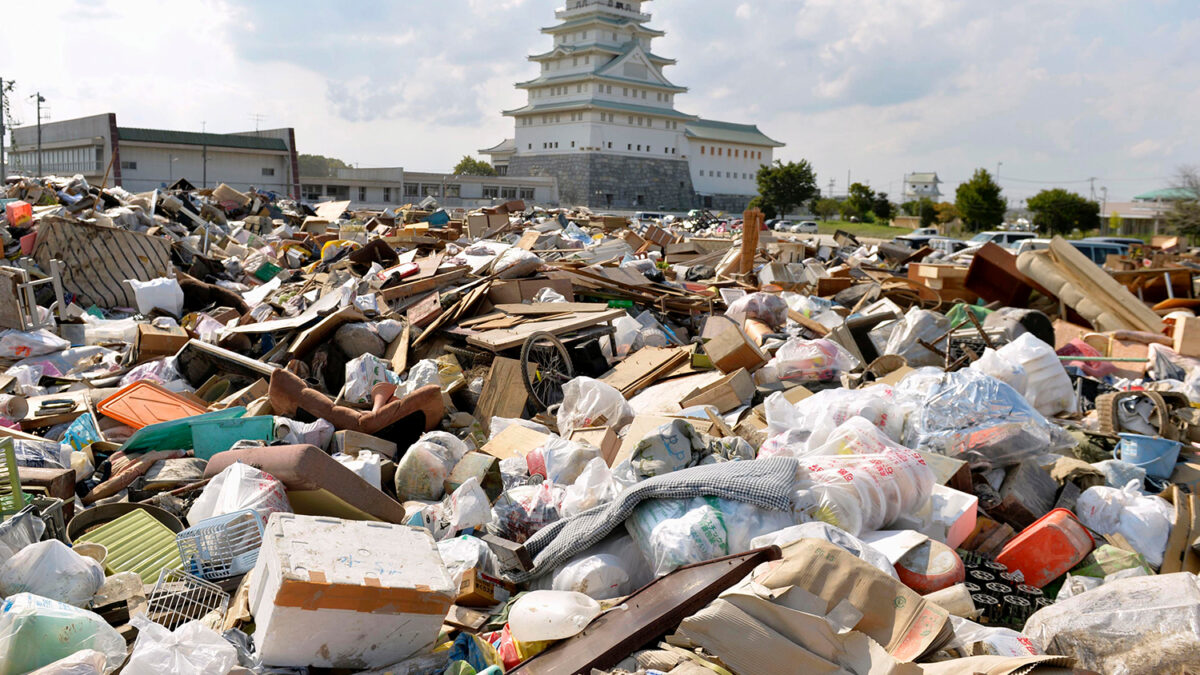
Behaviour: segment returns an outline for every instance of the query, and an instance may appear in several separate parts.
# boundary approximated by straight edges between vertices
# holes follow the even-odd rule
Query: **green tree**
[[[1166,214],[1166,225],[1180,235],[1187,236],[1194,242],[1200,235],[1200,170],[1195,167],[1180,167],[1177,172],[1175,187],[1192,195],[1192,199],[1178,199],[1173,201],[1170,209]]]
[[[1043,190],[1028,200],[1027,205],[1033,216],[1033,222],[1039,229],[1055,234],[1066,234],[1075,229],[1086,231],[1098,227],[1100,207],[1098,203],[1089,200],[1079,195],[1060,188]]]
[[[452,173],[458,175],[483,176],[492,176],[496,175],[495,169],[487,162],[481,160],[477,160],[465,154],[464,156],[453,169]]]
[[[309,154],[299,154],[297,159],[300,175],[306,177],[335,177],[338,169],[347,169],[352,167],[342,160],[321,155]]]
[[[900,204],[900,208],[903,213],[908,216],[917,216],[919,212],[918,209],[919,203],[915,200],[910,200]]]
[[[1006,200],[1001,195],[1001,188],[986,169],[976,169],[970,181],[960,184],[957,189],[955,205],[964,224],[971,231],[981,231],[996,227],[1003,223],[1007,205]]]
[[[872,211],[875,199],[875,194],[869,186],[856,182],[850,185],[846,205],[857,215],[861,217]]]
[[[940,224],[949,224],[959,217],[958,211],[954,204],[947,202],[942,202],[934,205],[936,216],[936,221]]]
[[[761,166],[756,177],[759,194],[762,198],[762,205],[770,204],[779,215],[786,215],[795,207],[803,204],[818,193],[816,175],[808,161],[803,159],[798,162],[789,162],[785,165],[779,160],[775,160],[774,164]]]
[[[876,194],[872,209],[873,213],[880,222],[890,222],[895,216],[896,212],[895,205],[889,200],[887,192],[881,192]]]
[[[832,216],[839,214],[839,202],[831,198],[815,198],[812,203],[810,208],[815,215],[827,221]]]
[[[1122,219],[1120,215],[1117,211],[1114,211],[1110,214],[1108,223],[1111,234],[1115,234],[1120,231],[1122,223]]]
[[[761,196],[755,196],[748,204],[748,208],[758,208],[764,212],[764,219],[768,220],[776,218],[778,215],[773,205],[768,203],[765,203]]]

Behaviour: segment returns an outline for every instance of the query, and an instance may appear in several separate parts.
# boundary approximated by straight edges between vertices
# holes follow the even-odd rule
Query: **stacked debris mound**
[[[1181,672],[1200,655],[1200,457],[1200,334],[1190,252],[1141,248],[1097,266],[1063,239],[1019,257],[994,243],[949,254],[838,235],[804,239],[763,229],[762,213],[681,215],[647,222],[512,202],[470,212],[442,209],[433,200],[384,211],[355,211],[347,201],[310,205],[263,192],[183,186],[141,194],[51,175],[5,183],[0,320],[0,675],[11,673],[696,673],[840,672],[855,673]]]

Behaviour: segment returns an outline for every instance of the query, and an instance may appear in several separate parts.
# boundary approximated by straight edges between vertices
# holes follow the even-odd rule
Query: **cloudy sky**
[[[678,109],[712,119],[753,123],[787,145],[777,157],[812,161],[823,187],[844,191],[847,177],[895,193],[905,172],[935,170],[952,188],[978,167],[997,170],[1012,202],[1053,184],[1090,194],[1089,176],[1115,200],[1168,184],[1177,166],[1200,162],[1200,3],[1191,0],[776,0],[660,0],[649,4],[654,26],[667,32],[653,50],[679,60],[667,76],[691,92],[676,99]],[[537,29],[552,24],[559,0],[359,0],[353,2],[188,0],[81,0],[55,3],[5,2],[5,25],[31,28],[6,31],[0,43],[0,77],[18,82],[13,116],[27,124],[37,119],[28,96],[40,89],[54,120],[115,111],[120,125],[233,132],[254,128],[257,114],[264,128],[293,126],[300,151],[330,155],[364,166],[402,166],[411,170],[449,170],[460,157],[512,135],[512,122],[498,114],[525,101],[511,85],[538,72],[524,57],[551,44]]]

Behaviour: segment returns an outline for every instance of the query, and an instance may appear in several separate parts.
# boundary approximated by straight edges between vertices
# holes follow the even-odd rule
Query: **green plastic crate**
[[[162,570],[180,568],[182,563],[176,543],[176,534],[144,510],[135,510],[77,538],[76,543],[88,542],[104,545],[108,552],[104,565],[113,573],[131,571],[137,573],[146,584],[154,583]]]
[[[27,499],[21,488],[20,479],[16,459],[15,444],[11,437],[0,438],[0,521],[21,511],[26,505]]]

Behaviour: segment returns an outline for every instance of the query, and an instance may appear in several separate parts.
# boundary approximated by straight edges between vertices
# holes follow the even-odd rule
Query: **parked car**
[[[964,249],[968,248],[972,245],[965,241],[942,236],[931,237],[926,245],[945,254],[952,254]]]
[[[908,247],[914,250],[918,250],[923,247],[929,245],[929,242],[937,237],[936,235],[924,234],[913,234],[909,235],[901,235],[893,238],[892,243],[900,244]]]
[[[1128,252],[1129,245],[1084,239],[1085,240],[1070,240],[1069,243],[1098,265],[1103,265],[1107,260],[1108,255],[1123,255]],[[1027,251],[1045,250],[1049,248],[1051,240],[1044,238],[1034,238],[1020,241],[1013,251],[1016,256]]]
[[[919,236],[923,235],[934,236],[938,235],[938,231],[936,227],[924,227],[913,230],[912,235]]]
[[[1031,232],[1001,231],[984,231],[971,238],[970,242],[979,245],[985,244],[991,242],[1006,248],[1013,248],[1019,242],[1028,239],[1036,238],[1036,234]]]
[[[1108,243],[1123,246],[1127,248],[1132,247],[1143,247],[1147,245],[1142,239],[1127,237],[1114,237],[1099,236],[1095,237],[1086,237],[1079,241],[1089,242]]]
[[[818,226],[816,222],[812,221],[803,221],[796,225],[793,230],[794,232],[810,234],[814,234],[818,233]]]
[[[780,219],[775,222],[774,227],[775,231],[786,232],[790,232],[793,225],[792,222],[784,219]]]

